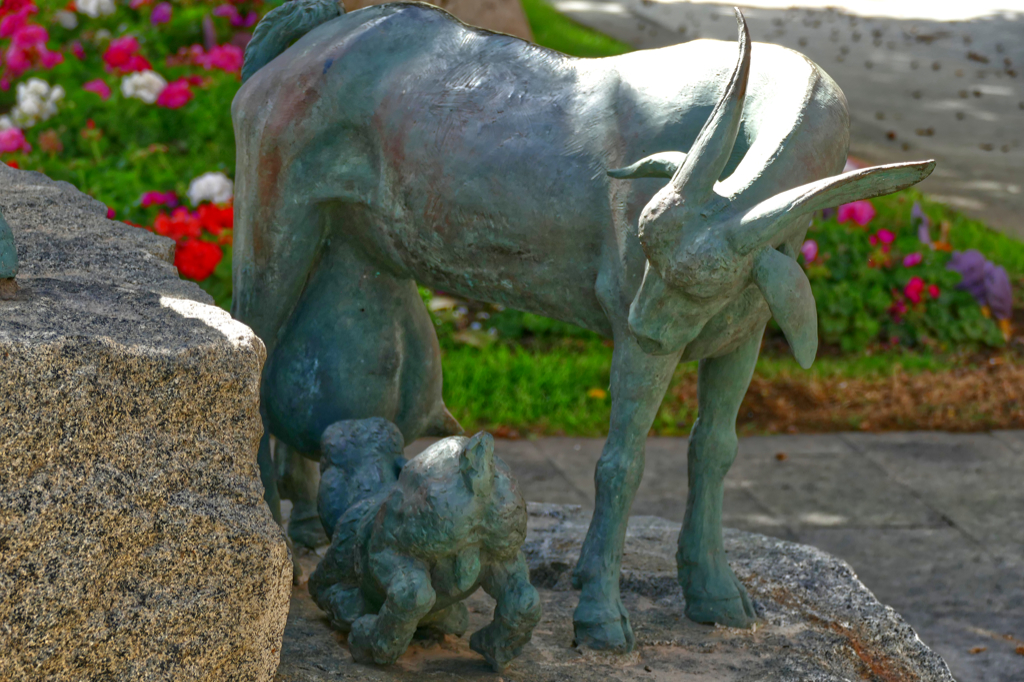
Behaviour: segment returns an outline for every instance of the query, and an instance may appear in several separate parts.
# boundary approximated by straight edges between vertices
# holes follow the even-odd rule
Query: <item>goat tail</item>
[[[256,27],[252,37],[246,47],[241,75],[243,83],[264,66],[281,54],[294,42],[320,25],[345,13],[340,0],[290,0],[266,14]]]

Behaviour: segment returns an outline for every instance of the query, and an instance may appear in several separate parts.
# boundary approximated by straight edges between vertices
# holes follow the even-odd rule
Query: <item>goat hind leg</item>
[[[755,366],[763,333],[763,327],[761,333],[755,334],[736,350],[724,356],[700,361],[698,378],[698,418],[692,430],[688,452],[688,500],[677,555],[678,576],[686,599],[685,613],[692,621],[748,628],[756,617],[747,591],[729,566],[724,553],[721,522],[724,478],[737,453],[738,443],[735,430],[736,418]]]

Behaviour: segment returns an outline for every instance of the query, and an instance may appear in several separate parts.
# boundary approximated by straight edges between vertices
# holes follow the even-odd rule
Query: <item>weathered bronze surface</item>
[[[574,576],[582,595],[574,619],[577,642],[593,648],[628,651],[636,642],[618,592],[621,552],[629,509],[644,469],[644,441],[678,361],[699,360],[699,415],[688,446],[689,500],[677,558],[687,617],[744,628],[755,620],[750,598],[725,559],[721,529],[722,481],[736,454],[735,418],[757,360],[764,325],[774,315],[803,367],[810,366],[817,348],[816,314],[808,281],[795,260],[812,210],[907,188],[931,173],[932,161],[879,167],[839,175],[847,157],[849,120],[843,92],[819,67],[792,50],[751,42],[740,16],[739,59],[735,44],[702,40],[605,59],[576,59],[517,39],[467,27],[437,8],[416,3],[375,6],[347,14],[327,0],[294,0],[266,15],[246,52],[242,86],[231,105],[237,143],[234,315],[254,329],[268,347],[262,394],[266,426],[277,438],[316,459],[322,430],[338,420],[383,417],[396,424],[407,442],[422,435],[459,432],[443,403],[438,342],[415,283],[563,320],[615,340],[611,380],[612,414],[609,435],[596,472],[596,509]],[[265,445],[260,453],[270,505],[276,504],[276,488]]]
[[[398,427],[381,418],[338,422],[325,430],[321,451],[320,515],[332,544],[309,580],[309,593],[337,627],[347,633],[351,653],[358,662],[392,663],[406,650],[418,629],[462,636],[469,627],[469,615],[463,601],[481,587],[497,601],[492,622],[472,635],[469,644],[497,670],[503,669],[528,643],[541,614],[540,599],[532,585],[521,547],[526,538],[527,507],[506,465],[493,454],[493,438],[483,431],[472,438],[452,437],[439,441],[406,463],[402,458],[404,442]]]

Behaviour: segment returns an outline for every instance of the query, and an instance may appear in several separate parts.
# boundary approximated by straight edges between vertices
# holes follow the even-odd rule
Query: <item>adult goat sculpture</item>
[[[677,561],[688,618],[747,627],[755,616],[749,597],[725,560],[721,534],[723,479],[736,454],[735,418],[753,372],[765,324],[774,313],[802,366],[809,367],[817,348],[816,314],[809,284],[795,258],[812,210],[897,191],[929,175],[933,162],[877,167],[840,175],[848,149],[848,113],[839,87],[810,60],[784,48],[758,43],[753,66],[749,37],[739,11],[739,61],[732,44],[703,40],[606,59],[577,59],[509,37],[465,26],[441,10],[419,3],[382,5],[346,14],[328,0],[293,0],[264,17],[246,51],[242,85],[231,107],[237,142],[234,313],[263,339],[268,349],[262,392],[265,422],[273,435],[314,458],[322,430],[335,421],[380,416],[396,422],[408,443],[420,435],[458,431],[443,405],[437,339],[414,282],[574,323],[613,339],[611,429],[596,471],[595,513],[573,578],[582,592],[574,620],[577,642],[594,648],[629,651],[635,640],[619,596],[619,570],[628,513],[642,474],[645,439],[678,361],[699,360],[699,413],[688,449],[689,496]]]

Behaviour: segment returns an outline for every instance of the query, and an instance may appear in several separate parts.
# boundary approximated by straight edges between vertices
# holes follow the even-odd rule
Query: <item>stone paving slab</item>
[[[1019,682],[1024,679],[1024,657],[1014,650],[1024,644],[1024,545],[1019,534],[1024,525],[1024,431],[1002,431],[991,434],[898,433],[773,436],[741,439],[738,458],[728,476],[724,507],[725,525],[815,546],[849,562],[869,589],[904,616],[925,643],[945,659],[959,682]],[[511,467],[529,501],[593,505],[593,470],[603,445],[603,439],[548,438],[531,441],[497,441],[496,451]],[[648,441],[645,476],[633,506],[633,513],[682,521],[686,496],[686,438],[653,438]],[[976,647],[986,647],[980,654],[968,653]],[[409,451],[422,450],[418,442]]]
[[[850,2],[806,2],[815,6],[778,7],[786,3],[757,1],[737,2],[662,0],[551,0],[554,7],[575,20],[638,48],[653,48],[700,38],[736,41],[732,4],[742,7],[754,41],[778,44],[801,52],[820,65],[844,89],[851,111],[851,154],[875,164],[933,158],[939,162],[934,173],[919,186],[926,193],[1013,236],[1024,237],[1024,223],[1018,219],[1024,209],[1024,136],[1021,132],[1024,116],[1024,18],[1021,9],[966,20],[936,21],[916,17],[882,16],[888,3]],[[972,3],[916,3],[929,8],[920,14],[956,4],[957,12],[942,14],[956,18],[982,14],[1000,4],[984,3],[971,12]]]

